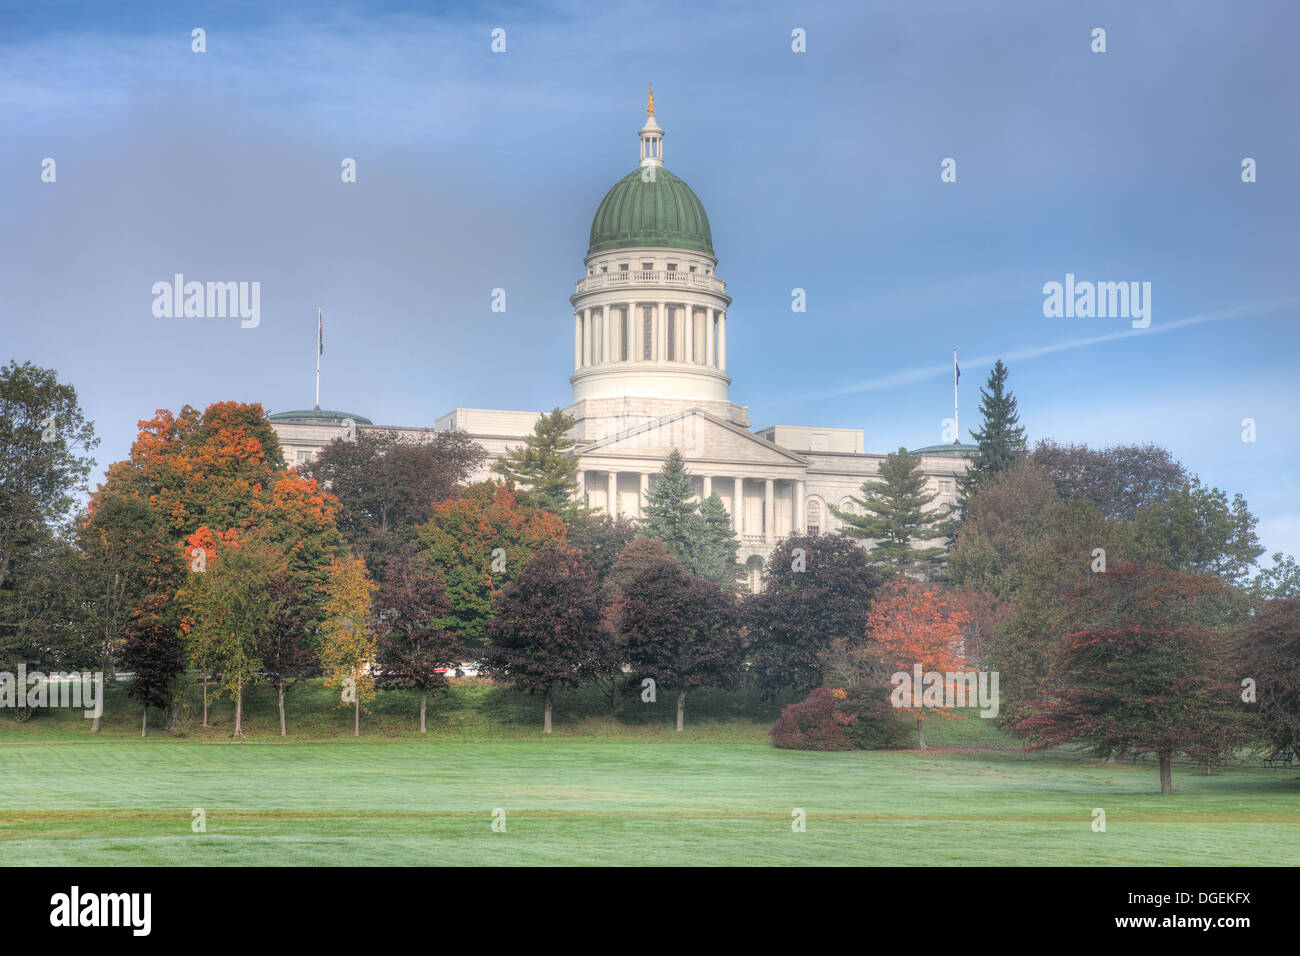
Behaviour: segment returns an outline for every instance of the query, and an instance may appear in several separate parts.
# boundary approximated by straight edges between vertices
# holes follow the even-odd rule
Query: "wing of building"
[[[663,165],[663,129],[655,122],[653,97],[640,132],[640,164],[610,188],[594,214],[582,276],[573,295],[573,345],[572,400],[565,410],[573,419],[582,495],[589,507],[639,518],[650,487],[669,452],[676,447],[686,460],[699,496],[719,495],[731,515],[741,546],[740,555],[754,583],[777,539],[794,531],[834,531],[841,525],[829,509],[854,510],[850,500],[877,471],[885,453],[866,453],[862,429],[775,425],[752,431],[746,407],[731,402],[727,344],[731,298],[720,276],[705,208],[690,187]],[[269,415],[290,465],[306,461],[350,428],[384,428],[415,436],[429,429],[374,425],[360,416],[314,409]],[[478,478],[488,478],[490,464],[530,433],[541,412],[458,408],[435,420],[433,430],[464,430],[486,448],[489,459]],[[956,501],[956,483],[975,447],[953,443],[916,449],[938,505]]]

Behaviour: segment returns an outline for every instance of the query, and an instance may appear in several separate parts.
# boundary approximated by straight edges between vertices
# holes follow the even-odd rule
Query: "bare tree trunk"
[[[1161,753],[1159,756],[1159,763],[1161,787],[1161,793],[1167,795],[1172,793],[1171,764],[1171,755],[1167,753]]]
[[[92,720],[92,725],[90,729],[90,733],[98,733],[100,729],[100,716],[95,716]]]
[[[679,690],[677,702],[676,729],[677,732],[682,732],[684,727],[684,713],[686,697],[686,690]]]
[[[285,736],[287,732],[286,727],[284,700],[284,685],[282,681],[278,686],[278,697],[280,725],[280,735]]]
[[[354,705],[354,736],[359,737],[359,732],[360,694],[358,690],[356,694]]]
[[[208,691],[207,693],[208,681],[205,674],[203,685],[203,726],[205,727],[209,726],[208,719]]]
[[[918,738],[918,749],[924,750],[928,749],[925,739],[924,732],[924,724],[922,719],[918,717],[916,721]]]
[[[147,736],[147,704],[142,709],[142,738]]]
[[[427,694],[427,690],[421,690],[420,713],[420,733],[426,733],[426,716]]]
[[[548,734],[552,732],[552,690],[548,687],[545,693],[544,702],[544,723],[543,732]]]
[[[238,737],[243,736],[242,731],[242,682],[238,682],[236,688],[236,707],[234,731],[232,736]]]

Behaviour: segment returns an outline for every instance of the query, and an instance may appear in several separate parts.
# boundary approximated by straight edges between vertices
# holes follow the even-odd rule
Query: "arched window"
[[[806,503],[806,529],[808,534],[816,534],[820,532],[822,523],[822,509],[820,501],[815,498],[809,498]]]

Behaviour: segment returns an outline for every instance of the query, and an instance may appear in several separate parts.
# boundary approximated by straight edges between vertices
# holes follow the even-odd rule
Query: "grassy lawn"
[[[688,698],[686,734],[672,733],[673,703],[666,694],[655,706],[622,700],[613,715],[595,688],[557,698],[555,734],[541,735],[539,703],[467,680],[430,707],[430,733],[415,733],[415,697],[386,693],[363,719],[363,738],[351,738],[351,711],[331,707],[336,695],[318,686],[298,687],[290,697],[290,738],[275,735],[274,698],[263,689],[250,696],[249,740],[231,742],[229,702],[212,706],[217,725],[178,739],[158,729],[141,741],[135,707],[114,692],[98,739],[79,716],[47,711],[22,724],[0,717],[0,845],[8,865],[251,864],[963,864],[1290,865],[1300,857],[1300,770],[1266,770],[1247,760],[1209,778],[1177,764],[1173,797],[1160,797],[1153,763],[1102,765],[1070,755],[1022,755],[985,720],[929,721],[930,751],[814,753],[775,750],[765,732],[779,709],[743,694],[701,693]],[[792,809],[807,811],[807,832],[791,832]],[[191,832],[192,809],[205,809],[207,833]],[[1106,810],[1107,833],[1092,832],[1093,808]],[[494,808],[506,810],[506,833],[491,830]]]

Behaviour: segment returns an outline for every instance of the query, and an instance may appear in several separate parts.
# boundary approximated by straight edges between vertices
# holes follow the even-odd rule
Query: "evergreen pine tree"
[[[674,448],[666,460],[648,497],[644,515],[643,530],[645,535],[663,542],[673,557],[689,566],[693,561],[699,531],[695,504],[691,499],[693,493],[691,477],[679,452]]]
[[[737,560],[739,544],[733,531],[732,519],[719,496],[715,493],[700,503],[697,518],[697,541],[695,558],[689,565],[699,575],[715,582],[727,590],[735,590],[743,569]]]
[[[579,511],[577,474],[578,462],[571,452],[575,443],[565,435],[576,423],[557,408],[537,419],[533,435],[525,437],[523,445],[513,447],[493,467],[493,471],[503,476],[519,502],[565,518]]]
[[[1027,455],[1025,429],[1017,425],[1019,420],[1015,395],[1005,389],[1007,368],[999,358],[990,374],[987,387],[981,389],[980,411],[983,417],[983,427],[970,433],[978,445],[969,469],[959,481],[959,507],[964,510],[966,502],[973,496],[979,485],[992,475],[1008,470]]]
[[[914,548],[913,541],[944,538],[952,532],[952,523],[949,519],[953,510],[949,505],[929,512],[924,510],[938,495],[924,491],[926,479],[920,468],[920,458],[901,448],[897,452],[887,455],[880,467],[881,482],[866,481],[862,486],[863,498],[850,499],[862,510],[861,514],[843,512],[832,506],[832,512],[847,525],[840,531],[854,538],[875,540],[869,558],[873,564],[891,567],[900,572],[925,573],[936,569],[945,561],[946,553],[943,547]]]

